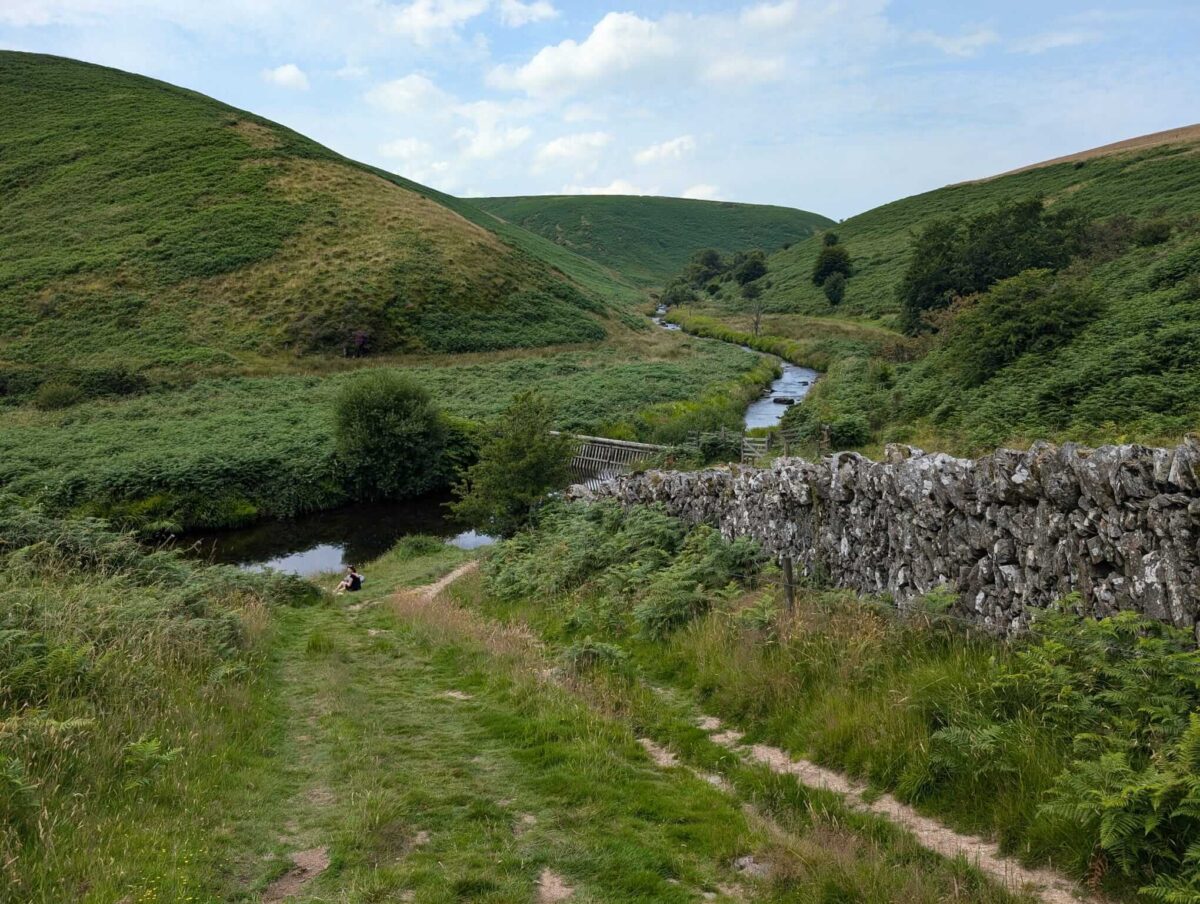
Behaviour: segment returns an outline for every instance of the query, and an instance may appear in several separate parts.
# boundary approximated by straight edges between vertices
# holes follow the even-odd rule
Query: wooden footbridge
[[[632,472],[638,467],[659,454],[670,451],[673,447],[583,435],[571,435],[572,439],[579,443],[571,463],[572,472],[586,485],[591,485],[600,481]]]

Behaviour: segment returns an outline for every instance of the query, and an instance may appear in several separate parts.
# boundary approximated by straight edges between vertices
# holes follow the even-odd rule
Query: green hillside
[[[641,286],[661,286],[683,266],[690,254],[699,248],[711,247],[726,252],[756,248],[772,251],[805,238],[833,222],[817,214],[785,207],[645,196],[528,196],[471,199],[473,203],[506,222],[516,224],[578,254],[595,260]]]
[[[337,354],[356,332],[365,333],[373,351],[464,351],[591,341],[603,338],[612,302],[635,299],[637,294],[597,266],[527,232],[501,224],[465,203],[393,175],[354,163],[286,128],[189,91],[128,73],[60,58],[0,52],[0,103],[5,111],[0,143],[0,364],[7,372],[48,371],[63,365],[98,368],[118,362],[130,368],[235,367],[279,352]]]
[[[815,441],[828,428],[833,445],[874,449],[891,440],[966,453],[1039,440],[1171,442],[1200,424],[1200,127],[1144,138],[974,183],[956,185],[889,204],[843,222],[832,230],[852,261],[843,301],[835,306],[813,281],[813,269],[825,239],[819,235],[770,256],[763,280],[764,335],[752,341],[828,371],[806,402],[787,415],[787,424]],[[916,338],[878,332],[913,325],[901,316],[901,292],[918,237],[934,222],[969,245],[955,260],[924,259],[954,285],[957,273],[981,268],[998,276],[968,290],[946,289],[947,308],[930,312],[929,324]],[[750,331],[750,305],[729,281],[676,309],[676,318],[702,334],[737,339],[728,330]],[[1023,201],[1035,209],[1038,198],[1044,205],[1033,226],[1018,226]],[[1061,242],[1035,223],[1067,223]],[[851,332],[830,329],[839,321]]]
[[[1173,132],[1176,142],[1116,149],[1112,154],[1099,149],[1062,161],[984,180],[955,185],[896,201],[845,220],[834,229],[851,256],[854,267],[844,300],[835,313],[875,316],[896,313],[895,287],[907,265],[912,235],[933,219],[982,212],[1011,199],[1043,196],[1051,207],[1069,205],[1097,218],[1124,215],[1139,218],[1200,213],[1200,127]],[[775,253],[769,258],[770,284],[764,295],[772,309],[824,315],[836,311],[810,278],[822,238],[817,236]]]

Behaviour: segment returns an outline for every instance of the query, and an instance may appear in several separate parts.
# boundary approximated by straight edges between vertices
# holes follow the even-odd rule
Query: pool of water
[[[782,363],[782,376],[775,380],[761,398],[752,403],[747,409],[744,419],[746,428],[769,427],[777,425],[790,406],[776,401],[790,399],[798,404],[807,394],[819,376],[817,371],[788,363]]]
[[[387,552],[404,536],[426,534],[440,537],[460,548],[471,549],[490,544],[493,539],[452,523],[444,506],[449,496],[435,495],[400,502],[366,503],[307,515],[295,519],[265,522],[238,529],[188,534],[177,539],[176,546],[191,555],[214,563],[231,564],[253,570],[269,568],[308,577],[324,572],[341,571],[351,564],[360,565]]]

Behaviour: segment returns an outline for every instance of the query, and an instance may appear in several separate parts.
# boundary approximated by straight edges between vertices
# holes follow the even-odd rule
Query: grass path
[[[425,558],[386,557],[369,570],[368,590],[325,606],[278,612],[275,656],[278,735],[257,769],[249,770],[216,836],[226,856],[224,885],[215,900],[250,902],[511,902],[515,904],[719,901],[806,902],[1009,902],[1016,899],[964,861],[938,857],[878,816],[845,807],[836,794],[804,787],[721,746],[715,720],[702,725],[678,696],[637,699],[599,673],[573,673],[523,625],[500,623],[458,603],[480,592],[480,580],[461,552],[447,550]]]
[[[528,639],[498,630],[481,639],[456,607],[438,607],[437,592],[467,565],[433,585],[390,601],[378,580],[373,598],[342,597],[335,606],[280,612],[278,673],[284,729],[269,760],[251,781],[222,835],[240,853],[225,898],[248,901],[486,901],[493,902],[742,900],[744,879],[735,863],[767,842],[763,832],[747,822],[735,803],[685,770],[661,770],[650,761],[628,727],[598,713],[541,675],[537,649]]]

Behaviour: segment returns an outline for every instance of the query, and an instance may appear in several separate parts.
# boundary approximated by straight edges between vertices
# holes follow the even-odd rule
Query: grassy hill
[[[828,372],[806,403],[789,414],[788,420],[816,437],[822,425],[841,424],[832,432],[836,445],[874,447],[892,439],[965,453],[1041,439],[1099,441],[1170,441],[1200,426],[1200,147],[1200,126],[1118,143],[976,182],[954,185],[882,206],[841,223],[834,229],[854,266],[841,305],[833,306],[810,278],[823,238],[814,237],[770,256],[763,298],[768,312],[763,348],[776,336],[789,338],[801,356],[818,352]],[[970,221],[1019,200],[1042,197],[1049,215],[1073,209],[1086,220],[1085,248],[1054,273],[1030,274],[961,300],[935,333],[913,340],[837,342],[829,327],[832,317],[857,331],[899,326],[898,289],[913,254],[913,238],[934,220],[949,218]],[[719,335],[717,324],[747,331],[746,304],[725,284],[714,298],[678,309],[680,319],[699,322],[705,335]]]
[[[339,354],[350,336],[363,330],[375,351],[464,351],[591,341],[602,338],[611,303],[636,299],[636,293],[601,268],[525,231],[499,223],[470,205],[390,174],[348,160],[290,130],[193,92],[116,70],[48,56],[0,52],[0,103],[6,112],[0,138],[0,365],[8,370],[101,367],[118,362],[131,368],[234,367],[282,352]]]
[[[772,282],[764,296],[773,310],[820,314],[880,316],[897,312],[895,288],[908,262],[911,236],[934,218],[981,212],[1011,199],[1043,196],[1051,206],[1070,205],[1098,218],[1122,214],[1136,218],[1185,215],[1200,212],[1200,126],[1161,134],[1159,143],[1136,139],[983,180],[955,185],[893,202],[848,219],[834,229],[852,256],[854,271],[843,302],[835,311],[810,277],[822,239],[816,236],[775,253],[768,261]]]
[[[785,207],[645,196],[528,196],[471,199],[473,203],[501,219],[524,228],[614,270],[641,286],[659,286],[680,270],[694,250],[710,247],[726,252],[756,248],[771,251],[805,238],[833,222],[817,214]]]

